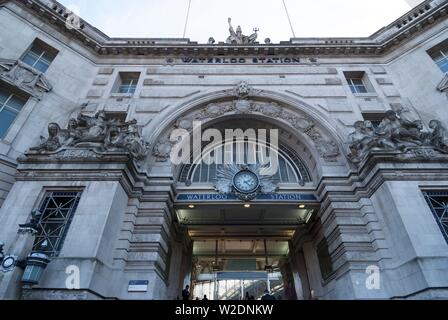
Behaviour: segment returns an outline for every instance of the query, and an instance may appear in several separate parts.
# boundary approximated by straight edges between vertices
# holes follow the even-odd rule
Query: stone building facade
[[[0,2],[0,239],[3,243],[2,255],[15,259],[16,267],[4,263],[0,276],[0,297],[7,299],[176,299],[186,284],[197,285],[202,278],[216,283],[216,274],[237,270],[241,275],[277,271],[282,275],[284,294],[291,288],[296,299],[423,299],[448,298],[448,112],[448,25],[446,0],[428,0],[368,38],[305,39],[295,38],[278,44],[257,42],[257,34],[246,37],[239,28],[226,41],[201,44],[185,39],[112,39],[51,0],[4,0]],[[280,169],[273,180],[264,181],[256,168],[218,168],[201,164],[174,164],[170,159],[175,144],[171,138],[174,131],[194,132],[194,122],[200,121],[203,129],[279,129]],[[44,252],[50,259],[37,284],[23,285],[23,262],[31,252]],[[251,172],[260,185],[253,196],[238,194],[230,178],[241,170]],[[254,267],[242,266],[251,260]]]

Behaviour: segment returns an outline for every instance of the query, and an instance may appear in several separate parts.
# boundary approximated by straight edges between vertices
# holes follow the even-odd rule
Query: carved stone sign
[[[256,202],[268,202],[272,201],[279,202],[290,202],[294,203],[307,202],[313,203],[318,201],[314,194],[298,193],[278,193],[264,194],[260,193],[254,200]],[[176,202],[180,203],[209,202],[218,202],[235,201],[239,200],[237,196],[233,194],[201,193],[194,193],[189,194],[179,194],[176,198]]]
[[[226,57],[204,57],[200,58],[196,57],[184,57],[175,61],[173,58],[166,59],[168,63],[180,62],[184,64],[253,64],[257,65],[262,64],[267,64],[271,65],[278,64],[303,64],[304,62],[301,58],[295,57],[289,57],[269,56],[264,57]]]

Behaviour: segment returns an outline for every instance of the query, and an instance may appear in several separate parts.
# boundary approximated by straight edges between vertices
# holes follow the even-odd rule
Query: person
[[[269,290],[265,290],[264,293],[264,294],[261,299],[261,300],[266,301],[271,300],[275,300],[275,298],[270,294]]]
[[[317,297],[314,289],[313,288],[310,292],[310,300],[319,300],[319,298]]]
[[[247,293],[246,291],[245,300],[250,300],[250,296],[248,291]]]
[[[183,301],[188,301],[190,298],[190,294],[189,290],[190,286],[188,285],[187,284],[185,288],[182,292],[182,297]]]
[[[204,295],[203,300],[204,301],[208,301],[209,299],[208,300],[207,295]]]

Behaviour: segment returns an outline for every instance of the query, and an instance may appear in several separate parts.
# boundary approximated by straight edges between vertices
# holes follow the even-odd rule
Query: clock
[[[14,256],[5,256],[1,265],[3,271],[8,271],[12,269],[15,265],[16,263],[16,257]]]
[[[253,172],[249,170],[245,169],[246,170],[241,170],[240,172],[236,173],[233,179],[233,185],[236,190],[237,191],[244,194],[249,194],[254,193],[259,189],[260,183],[258,176]]]

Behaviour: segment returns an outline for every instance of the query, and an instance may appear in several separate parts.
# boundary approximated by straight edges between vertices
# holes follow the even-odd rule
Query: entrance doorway
[[[282,276],[280,272],[217,272],[213,274],[201,274],[198,279],[194,281],[193,292],[193,296],[201,298],[206,294],[209,299],[216,300],[260,300],[267,289],[278,301],[284,299],[284,286]]]
[[[296,299],[293,277],[289,263],[289,241],[283,238],[257,239],[236,239],[231,237],[226,239],[207,239],[195,240],[193,246],[193,261],[192,288],[193,297],[201,299],[206,295],[209,300],[260,300],[267,289],[272,296],[279,300],[287,299],[292,300]]]

